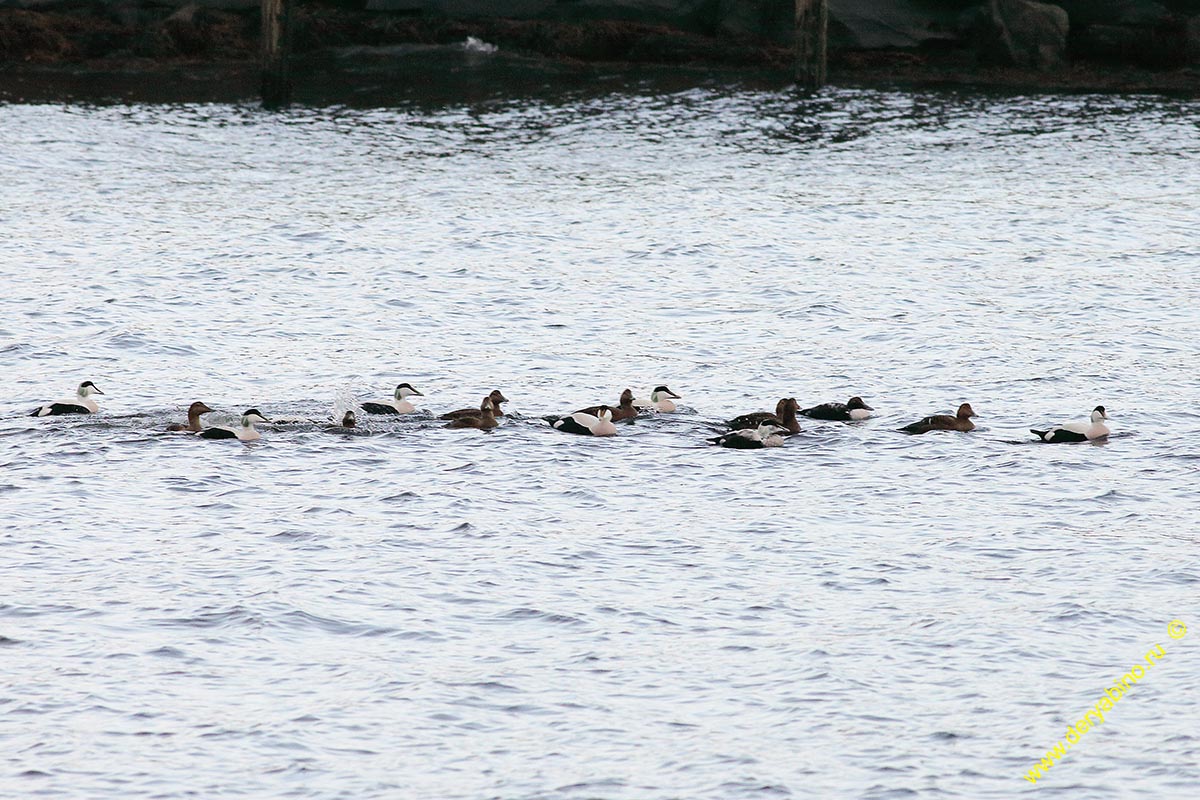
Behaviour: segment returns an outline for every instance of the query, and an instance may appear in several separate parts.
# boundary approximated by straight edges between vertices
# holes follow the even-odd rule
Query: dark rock
[[[1058,69],[1065,63],[1067,37],[1069,24],[1067,12],[1058,6],[1023,0],[990,0],[974,18],[973,37],[981,62],[989,64],[1046,70]]]
[[[1172,68],[1182,66],[1189,62],[1189,35],[1187,19],[1172,17],[1157,25],[1092,25],[1072,37],[1071,51],[1074,58],[1114,64],[1133,64],[1154,68]]]
[[[794,28],[795,6],[794,0],[719,0],[714,27],[714,34],[724,36],[766,39],[782,44],[794,42]]]
[[[1189,64],[1195,65],[1200,64],[1200,15],[1189,18],[1185,24],[1185,56]]]
[[[1162,4],[1148,0],[1056,0],[1056,4],[1062,7],[1068,14],[1073,27],[1082,28],[1095,24],[1118,25],[1155,25],[1170,17],[1172,12]]]
[[[831,43],[835,41],[839,46],[860,49],[897,48],[916,48],[933,41],[955,39],[956,18],[967,4],[945,0],[936,3],[917,0],[896,0],[890,3],[878,0],[829,0]]]

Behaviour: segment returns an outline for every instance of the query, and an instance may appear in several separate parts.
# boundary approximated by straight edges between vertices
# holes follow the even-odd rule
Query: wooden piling
[[[261,0],[262,26],[261,56],[262,64],[261,84],[260,88],[262,106],[267,109],[279,109],[287,106],[291,100],[291,87],[289,65],[290,57],[290,38],[288,34],[288,0]]]
[[[825,85],[827,73],[827,48],[828,0],[795,0],[795,34],[796,50],[795,79],[800,86],[813,90],[819,89]]]

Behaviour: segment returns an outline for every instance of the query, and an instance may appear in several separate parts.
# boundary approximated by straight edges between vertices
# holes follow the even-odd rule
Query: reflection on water
[[[0,405],[0,538],[5,566],[0,638],[10,680],[1,698],[4,796],[592,797],[1013,797],[1025,771],[1119,667],[1195,608],[1197,433],[1197,104],[1149,97],[1020,97],[832,91],[815,98],[721,86],[668,92],[649,86],[431,107],[299,108],[279,116],[233,105],[1,106],[0,348],[9,381]],[[1188,705],[1198,687],[1185,640],[1133,699],[1037,787],[1052,796],[1086,784],[1089,798],[1175,792],[1195,782]],[[862,424],[810,422],[780,449],[743,453],[704,445],[721,421],[795,395],[803,406],[862,395],[879,416]],[[542,418],[666,383],[683,396],[680,413],[641,418],[607,441],[558,434]],[[284,420],[251,446],[161,433],[196,399],[218,410],[208,423],[232,422],[249,406]],[[425,392],[411,418],[360,417],[367,435],[331,435],[325,428],[356,402],[384,398],[403,380]],[[1109,408],[1114,437],[1105,447],[1038,445],[1027,429],[1083,418],[1098,403]],[[436,414],[470,405],[500,387],[514,413],[492,434],[444,429]],[[97,417],[32,420],[24,415],[89,378],[106,390]],[[903,436],[899,426],[967,401],[978,411],[976,432]]]

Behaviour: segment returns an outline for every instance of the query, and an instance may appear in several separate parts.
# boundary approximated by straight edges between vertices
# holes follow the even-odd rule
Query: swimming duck
[[[379,403],[367,402],[360,405],[369,414],[404,414],[411,413],[417,409],[407,398],[411,396],[424,396],[421,392],[417,391],[408,383],[401,383],[396,387],[393,400],[389,403]]]
[[[936,430],[946,430],[967,432],[976,428],[969,418],[977,416],[968,403],[963,403],[958,409],[955,416],[943,415],[934,415],[928,416],[919,421],[903,427],[902,431],[912,434],[921,434]]]
[[[190,404],[187,414],[188,421],[186,424],[174,423],[167,426],[166,430],[172,432],[187,432],[196,433],[201,432],[203,428],[200,422],[200,416],[214,411],[204,403],[198,401]]]
[[[580,411],[553,421],[550,425],[558,430],[579,435],[606,436],[616,435],[617,430],[612,421],[612,409],[607,406],[599,406],[595,415]]]
[[[241,418],[241,427],[237,430],[216,427],[206,429],[199,433],[200,438],[211,439],[238,439],[242,441],[253,441],[261,438],[259,433],[254,427],[254,423],[259,422],[266,423],[271,422],[256,409],[252,408],[244,412]]]
[[[357,428],[357,419],[355,413],[351,410],[347,410],[344,414],[341,424],[341,428]]]
[[[445,427],[453,429],[460,429],[469,428],[483,430],[489,430],[497,427],[498,423],[495,416],[495,403],[491,394],[482,399],[477,415],[471,416],[460,416],[451,420]]]
[[[780,446],[784,443],[783,435],[789,432],[786,428],[769,419],[760,423],[757,427],[738,430],[708,439],[709,443],[724,447],[736,449],[757,449]]]
[[[661,385],[654,388],[650,395],[650,399],[635,400],[633,403],[634,407],[639,409],[646,408],[652,408],[660,412],[670,413],[675,411],[677,407],[671,399],[681,399],[680,396],[672,391],[666,385]]]
[[[1108,436],[1110,429],[1101,422],[1108,419],[1104,406],[1097,406],[1091,414],[1089,422],[1071,422],[1043,431],[1030,429],[1032,433],[1039,437],[1042,441],[1051,443],[1091,441]]]
[[[74,401],[68,401],[52,403],[41,406],[33,411],[30,416],[39,417],[52,415],[83,414],[97,413],[98,405],[90,396],[96,394],[102,395],[105,393],[97,388],[91,380],[81,382],[77,388]]]
[[[477,417],[481,416],[482,412],[481,408],[467,408],[446,413],[440,416],[439,419],[446,420],[451,420],[463,417]],[[505,416],[499,404],[509,401],[498,389],[493,391],[488,395],[493,413],[495,417]]]
[[[824,420],[843,421],[857,421],[870,418],[873,408],[865,404],[861,397],[856,396],[849,399],[848,403],[826,403],[802,410],[798,413],[811,418]]]
[[[632,390],[628,388],[621,393],[619,404],[616,408],[600,405],[594,406],[583,409],[575,413],[582,413],[594,416],[598,416],[601,409],[606,408],[610,408],[613,422],[636,418],[638,412],[634,406],[634,402]]]
[[[764,422],[771,422],[778,425],[791,434],[800,433],[800,426],[796,418],[798,403],[795,398],[781,398],[778,402],[774,413],[768,412],[755,412],[738,416],[726,423],[731,429],[736,430],[754,429]]]

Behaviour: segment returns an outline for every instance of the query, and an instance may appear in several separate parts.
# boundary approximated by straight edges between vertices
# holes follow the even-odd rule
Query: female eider
[[[77,388],[75,400],[46,404],[34,410],[29,416],[38,417],[53,415],[82,414],[96,413],[99,405],[90,397],[94,394],[102,395],[105,393],[97,388],[91,380],[82,382]]]
[[[597,417],[602,408],[609,408],[614,422],[635,418],[638,412],[634,405],[632,389],[627,388],[621,394],[618,406],[614,408],[608,406],[598,405],[579,410],[575,413],[582,413]]]
[[[482,408],[467,408],[453,411],[441,415],[438,419],[447,420],[452,420],[464,417],[480,417],[482,413]],[[509,400],[497,389],[491,392],[488,396],[494,417],[498,417],[505,416],[500,404]]]
[[[424,396],[421,392],[417,391],[408,383],[402,383],[396,386],[393,400],[389,403],[379,403],[367,402],[360,405],[369,414],[406,414],[411,413],[417,409],[407,398],[411,396]]]
[[[167,426],[166,430],[172,432],[183,432],[196,433],[201,432],[203,428],[200,422],[200,416],[207,413],[214,411],[204,403],[198,401],[190,404],[187,414],[188,421],[186,424],[174,423]]]
[[[659,385],[652,390],[649,400],[645,399],[634,401],[633,406],[639,409],[648,408],[652,408],[660,412],[670,413],[676,410],[676,405],[672,400],[682,398],[665,386],[666,385]]]
[[[963,403],[958,409],[955,416],[943,415],[934,415],[928,416],[919,421],[903,427],[902,431],[911,434],[922,434],[936,430],[959,431],[965,432],[973,430],[975,426],[970,419],[976,415],[969,403]]]
[[[857,421],[866,419],[871,416],[873,408],[865,404],[861,397],[856,396],[849,399],[848,403],[826,403],[802,410],[798,413],[814,419],[837,421]]]
[[[206,439],[231,439],[235,438],[245,442],[261,439],[259,432],[253,427],[256,422],[267,423],[271,422],[257,410],[252,408],[244,412],[241,418],[240,428],[236,430],[216,427],[206,429],[199,433],[200,437]]]
[[[612,409],[607,406],[599,406],[595,415],[579,411],[551,422],[551,426],[557,430],[574,434],[596,436],[612,436],[618,432],[612,421]]]
[[[709,443],[724,447],[736,449],[756,449],[782,446],[784,441],[783,434],[789,433],[786,428],[770,420],[766,420],[760,423],[757,427],[738,430],[708,439]]]
[[[796,416],[799,402],[794,398],[781,398],[778,402],[774,413],[768,412],[755,412],[738,416],[726,423],[732,430],[755,429],[764,422],[771,422],[783,428],[792,435],[800,432],[800,427]]]
[[[460,416],[451,420],[445,427],[452,429],[468,429],[489,430],[497,427],[498,423],[495,416],[495,403],[491,395],[483,398],[476,416]]]
[[[1104,406],[1097,406],[1091,414],[1089,422],[1071,422],[1046,430],[1029,429],[1044,442],[1056,443],[1090,441],[1107,437],[1110,432],[1109,428],[1101,421],[1109,419]]]

